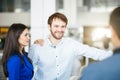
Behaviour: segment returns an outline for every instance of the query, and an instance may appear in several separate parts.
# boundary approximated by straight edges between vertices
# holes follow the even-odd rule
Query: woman
[[[29,43],[29,39],[30,39],[29,35],[29,31],[28,27],[24,26],[26,25],[21,24],[17,23],[19,24],[12,24],[9,29],[7,34],[4,47],[2,59],[3,67],[4,72],[6,77],[8,77],[9,80],[31,80],[33,76],[33,67],[31,61],[27,56],[27,54],[29,53],[25,52],[24,47],[28,45]]]

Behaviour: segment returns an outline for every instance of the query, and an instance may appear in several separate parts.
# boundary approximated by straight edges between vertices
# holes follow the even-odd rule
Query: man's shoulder
[[[81,45],[81,42],[72,38],[70,38],[66,37],[68,38],[63,38],[63,40],[65,43],[69,43],[70,46],[70,44],[73,45]]]
[[[99,65],[99,62],[95,62],[90,64],[86,67],[85,67],[82,73],[81,80],[90,80],[88,79],[92,80],[96,80],[95,79],[99,80],[99,76],[97,76],[103,74],[104,73],[100,70],[102,69],[101,66],[103,65]]]
[[[67,41],[72,42],[76,42],[78,41],[72,38],[66,37],[64,38],[63,39],[63,40],[69,42]]]
[[[31,47],[41,47],[40,44],[32,44]]]
[[[112,76],[115,74],[112,72],[119,73],[120,72],[119,65],[114,63],[116,62],[113,60],[116,60],[112,58],[114,57],[111,57],[107,59],[99,62],[95,62],[90,64],[84,69],[82,74],[83,74],[81,78],[81,80],[89,80],[87,79],[92,80],[100,80],[108,78],[113,78],[116,76]]]
[[[96,62],[94,62],[88,65],[88,67],[86,67],[86,70],[89,71],[96,71],[97,72],[101,70],[106,71],[107,68],[107,70],[113,68],[115,62],[118,62],[115,60],[117,59],[113,57],[115,56],[112,56],[102,61]],[[109,65],[109,69],[108,67]]]

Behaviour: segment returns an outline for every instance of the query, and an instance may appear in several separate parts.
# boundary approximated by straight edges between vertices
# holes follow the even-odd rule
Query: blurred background
[[[26,48],[28,50],[31,45],[33,44],[34,40],[38,39],[39,38],[44,38],[47,34],[48,36],[49,32],[47,26],[47,20],[50,15],[55,12],[60,12],[64,14],[68,17],[68,23],[66,32],[64,36],[69,37],[70,37],[90,46],[93,46],[101,49],[110,50],[112,49],[111,41],[110,40],[111,34],[109,30],[109,17],[110,13],[115,7],[120,6],[120,0],[0,0],[0,58],[1,58],[5,40],[6,34],[10,25],[14,23],[22,23],[30,27],[31,37],[30,46]],[[91,59],[86,58],[82,57],[83,65],[87,65],[90,61],[91,63]],[[1,76],[3,76],[2,72],[0,74],[0,80],[5,80],[5,78]],[[1,70],[2,71],[2,68],[0,68]],[[1,66],[1,62],[0,64]]]

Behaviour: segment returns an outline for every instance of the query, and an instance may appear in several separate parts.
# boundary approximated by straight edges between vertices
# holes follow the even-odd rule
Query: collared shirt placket
[[[58,80],[58,78],[60,75],[60,69],[59,56],[59,52],[57,51],[59,51],[56,46],[55,51],[56,63],[56,80]]]

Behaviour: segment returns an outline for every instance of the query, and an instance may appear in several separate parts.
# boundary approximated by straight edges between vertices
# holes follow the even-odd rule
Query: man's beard
[[[59,37],[58,38],[55,34],[55,31],[53,34],[52,30],[50,30],[51,34],[54,38],[58,40],[62,39],[62,38],[64,34],[64,32],[61,33],[63,34]]]

